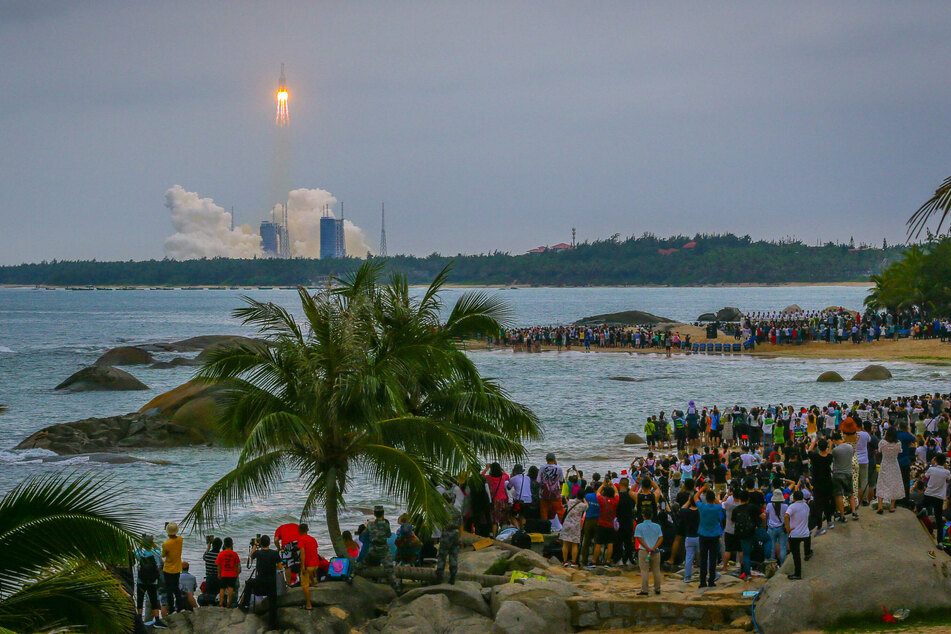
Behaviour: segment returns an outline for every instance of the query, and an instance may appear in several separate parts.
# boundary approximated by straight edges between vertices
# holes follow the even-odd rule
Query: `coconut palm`
[[[116,500],[116,488],[92,475],[78,476],[55,474],[29,478],[4,496],[0,502],[0,632],[72,631],[123,632],[131,630],[135,607],[108,566],[128,565],[136,531],[141,531],[136,514]]]
[[[940,233],[941,229],[951,210],[951,175],[942,182],[932,197],[921,206],[907,221],[909,237],[918,237],[925,228],[932,216],[937,213],[941,214],[935,233]]]
[[[301,324],[283,307],[246,298],[246,306],[235,311],[235,316],[260,330],[267,343],[245,343],[212,351],[198,375],[202,379],[229,383],[219,427],[224,439],[244,444],[235,468],[210,487],[185,518],[184,523],[204,527],[215,523],[234,507],[271,491],[289,470],[296,473],[307,497],[300,511],[302,521],[322,507],[336,555],[347,556],[337,517],[349,486],[357,478],[374,482],[386,499],[405,504],[411,513],[430,521],[443,519],[447,511],[435,487],[441,477],[479,466],[484,456],[513,461],[524,455],[523,441],[540,436],[537,419],[529,409],[510,400],[496,382],[481,376],[460,343],[479,333],[495,333],[510,315],[506,305],[482,292],[466,293],[455,304],[442,325],[439,321],[444,307],[438,295],[446,282],[448,266],[418,299],[412,298],[405,276],[396,274],[382,284],[380,263],[367,262],[346,280],[334,280],[338,285],[313,295],[301,286],[298,291],[304,318]]]

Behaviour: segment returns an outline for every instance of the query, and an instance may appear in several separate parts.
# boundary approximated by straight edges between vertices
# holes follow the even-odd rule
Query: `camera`
[[[209,535],[205,537],[206,540],[206,544],[210,544],[214,541],[214,537],[213,535]]]

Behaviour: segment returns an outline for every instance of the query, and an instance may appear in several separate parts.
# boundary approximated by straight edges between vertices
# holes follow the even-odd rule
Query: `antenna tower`
[[[572,234],[572,238],[571,245],[573,249],[576,245],[576,228],[572,227],[571,232]]]
[[[387,245],[386,241],[385,220],[385,203],[381,203],[381,225],[380,242],[379,255],[383,257],[387,257]]]

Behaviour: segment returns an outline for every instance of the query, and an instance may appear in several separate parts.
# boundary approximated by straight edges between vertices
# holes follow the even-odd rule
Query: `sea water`
[[[130,451],[134,457],[171,462],[165,466],[146,462],[118,465],[95,463],[82,456],[57,463],[43,463],[44,451],[12,451],[25,436],[50,424],[136,411],[153,397],[190,379],[196,368],[150,369],[144,366],[125,368],[150,387],[148,391],[59,393],[53,387],[112,347],[182,339],[205,334],[255,334],[230,317],[244,295],[282,304],[301,314],[295,290],[116,290],[88,291],[0,289],[0,399],[10,410],[0,417],[0,495],[28,477],[62,470],[91,471],[126,490],[120,498],[141,511],[151,531],[159,535],[165,521],[180,520],[212,482],[236,465],[235,450],[202,447]],[[847,377],[867,365],[866,361],[695,355],[666,358],[661,354],[586,354],[576,351],[518,355],[509,351],[472,352],[472,358],[484,375],[496,378],[512,398],[532,408],[540,419],[545,438],[529,444],[526,465],[541,463],[546,452],[554,451],[563,466],[575,465],[586,472],[624,469],[644,449],[623,445],[624,434],[642,430],[646,416],[684,406],[691,398],[701,405],[813,404],[951,389],[947,368],[894,362],[887,363],[895,378],[884,383],[815,383],[818,373],[832,369]],[[860,310],[866,287],[811,286],[805,287],[655,288],[546,288],[485,290],[508,301],[518,325],[565,324],[591,314],[637,309],[680,321],[692,321],[701,313],[735,305],[744,311],[773,311],[795,303],[810,311],[834,304]],[[290,472],[285,482],[271,495],[237,507],[213,533],[232,536],[240,547],[255,533],[272,533],[277,524],[296,520],[307,495]],[[354,530],[377,503],[386,502],[372,483],[357,474],[347,495],[341,525]],[[197,561],[205,539],[194,533],[186,534],[186,559]],[[319,514],[311,519],[316,536],[326,544],[324,520]],[[447,289],[443,296],[450,305],[465,289]],[[402,509],[386,503],[391,517]],[[177,355],[158,354],[159,361]],[[612,381],[618,375],[634,381]]]

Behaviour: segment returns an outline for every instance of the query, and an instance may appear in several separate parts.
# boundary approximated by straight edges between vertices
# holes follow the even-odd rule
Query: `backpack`
[[[328,580],[339,581],[346,581],[350,579],[351,561],[347,558],[335,557],[330,559],[327,574]]]
[[[734,531],[734,535],[739,539],[749,538],[755,535],[756,527],[752,515],[752,506],[747,504],[736,508],[733,513]]]
[[[159,577],[158,565],[152,552],[144,552],[144,554],[137,554],[138,568],[138,576],[140,583],[147,584],[156,583]]]
[[[512,536],[510,543],[514,546],[524,549],[530,549],[532,546],[531,536],[524,530],[517,530]]]
[[[540,486],[541,490],[540,493],[542,499],[553,500],[561,498],[561,485],[559,481],[559,472],[557,468],[549,469],[547,465],[539,473]]]

